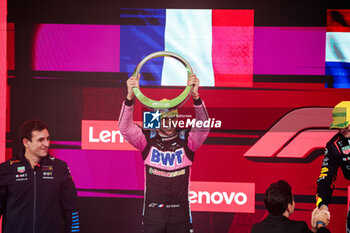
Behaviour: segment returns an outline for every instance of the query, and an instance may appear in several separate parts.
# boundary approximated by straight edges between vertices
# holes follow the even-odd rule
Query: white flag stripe
[[[212,61],[212,20],[211,10],[192,10],[166,9],[166,17],[165,34],[164,38],[165,42],[165,50],[168,51],[174,52],[185,58],[190,64],[194,72],[200,80],[201,86],[213,86],[215,85]],[[186,85],[187,77],[186,72],[181,63],[165,57],[163,67],[161,85],[182,86]]]
[[[348,32],[327,32],[326,37],[326,61],[333,62],[350,62],[350,33]]]

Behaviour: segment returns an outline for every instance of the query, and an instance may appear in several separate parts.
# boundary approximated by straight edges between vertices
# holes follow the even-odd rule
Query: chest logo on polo
[[[178,165],[181,165],[183,161],[184,150],[182,148],[175,151],[176,152],[166,151],[159,151],[158,149],[154,148],[152,148],[150,162],[156,164],[161,164],[164,166],[174,167],[175,163]]]
[[[43,173],[43,177],[41,178],[46,179],[54,179],[53,174],[53,165],[43,165],[42,168]]]
[[[346,153],[346,155],[350,153],[350,145],[346,146],[345,146],[340,149],[342,150],[345,155]]]
[[[53,171],[53,165],[43,165],[42,167],[42,171],[49,172]]]
[[[26,172],[25,171],[25,166],[19,166],[21,167],[17,167],[17,172],[22,173]]]

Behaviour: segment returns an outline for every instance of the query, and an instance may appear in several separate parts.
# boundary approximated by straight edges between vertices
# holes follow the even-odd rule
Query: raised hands
[[[131,100],[135,97],[134,96],[133,88],[137,87],[138,89],[139,85],[140,75],[139,73],[138,77],[131,76],[127,81],[126,84],[127,82],[127,92],[128,90],[127,97],[125,97],[129,100]]]
[[[195,100],[199,98],[199,93],[198,91],[200,82],[198,78],[197,78],[195,74],[192,74],[189,78],[187,82],[188,87],[189,86],[193,85],[193,87],[191,93],[193,99]]]

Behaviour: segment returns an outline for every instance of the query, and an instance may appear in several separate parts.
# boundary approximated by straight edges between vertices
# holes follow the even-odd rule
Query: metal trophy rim
[[[182,93],[178,96],[172,99],[163,101],[159,101],[151,99],[147,97],[141,92],[140,88],[133,88],[133,91],[137,99],[144,105],[152,109],[175,109],[179,107],[185,103],[188,99],[191,91],[192,86],[186,86]],[[177,54],[172,52],[166,51],[158,51],[153,53],[152,53],[147,56],[143,59],[141,61],[136,67],[132,75],[132,76],[136,77],[138,76],[143,65],[148,61],[154,58],[161,57],[170,57],[176,59],[182,63],[185,67],[187,72],[188,78],[194,73],[190,65],[184,58]]]

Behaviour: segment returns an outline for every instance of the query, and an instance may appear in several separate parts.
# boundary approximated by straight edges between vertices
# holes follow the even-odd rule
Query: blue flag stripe
[[[143,9],[145,10],[138,10],[132,11],[128,16],[123,14],[124,17],[132,16],[141,19],[145,19],[145,14],[148,18],[150,17],[159,21],[159,25],[153,25],[146,21],[145,20],[145,25],[122,25],[120,28],[120,72],[127,72],[129,76],[130,76],[137,65],[143,58],[151,53],[164,50],[165,12],[167,11],[163,10]],[[163,62],[164,58],[156,58],[146,63],[140,72],[146,74],[146,78],[141,78],[140,85],[161,85],[161,81]]]

